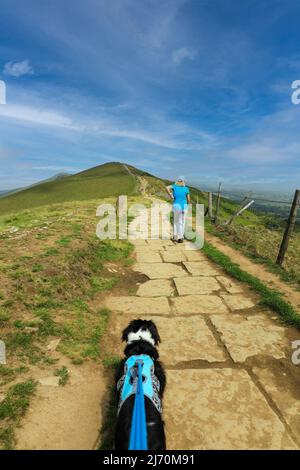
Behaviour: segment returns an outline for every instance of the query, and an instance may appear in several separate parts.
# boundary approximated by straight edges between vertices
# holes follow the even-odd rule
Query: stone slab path
[[[260,307],[258,296],[245,286],[233,280],[218,266],[210,262],[200,250],[194,251],[189,243],[175,244],[169,240],[146,240],[138,239],[131,242],[135,245],[136,263],[132,269],[146,276],[143,284],[138,285],[135,295],[108,297],[107,306],[112,312],[110,330],[113,337],[114,353],[122,353],[124,346],[120,341],[121,330],[134,318],[152,319],[158,327],[162,341],[159,350],[167,375],[167,386],[164,401],[164,418],[166,425],[167,449],[300,449],[300,368],[291,363],[291,341],[300,337],[298,330],[282,326],[273,312]]]

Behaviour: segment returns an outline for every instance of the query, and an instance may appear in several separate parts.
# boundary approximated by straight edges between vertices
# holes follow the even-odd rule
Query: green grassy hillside
[[[133,166],[115,162],[101,165],[88,169],[77,174],[51,180],[45,181],[17,192],[8,194],[0,199],[0,215],[4,215],[11,212],[16,212],[37,207],[60,203],[97,199],[124,194],[129,195],[146,193],[157,197],[168,198],[164,187],[172,182],[154,176]],[[192,194],[194,201],[204,202],[207,200],[205,193],[192,188]]]
[[[35,208],[0,217],[0,322],[1,338],[6,344],[6,364],[0,364],[0,450],[14,448],[14,432],[28,408],[38,380],[44,376],[59,377],[59,386],[63,386],[68,379],[70,364],[78,368],[89,362],[102,363],[106,358],[105,350],[100,346],[101,338],[105,331],[110,312],[105,308],[105,295],[113,289],[123,289],[127,296],[137,280],[134,276],[132,282],[128,279],[131,273],[128,267],[133,261],[130,255],[133,247],[125,240],[101,240],[96,237],[95,230],[99,219],[96,215],[97,200],[70,202]],[[53,339],[59,341],[54,351],[48,348]],[[114,198],[102,199],[101,203],[112,203]],[[18,232],[9,231],[18,223]],[[81,373],[80,368],[76,374]]]
[[[44,205],[73,201],[88,200],[123,194],[132,194],[136,189],[136,180],[128,171],[124,165],[120,163],[107,163],[76,174],[52,181],[48,181],[23,190],[7,196],[0,199],[0,214],[22,210]]]

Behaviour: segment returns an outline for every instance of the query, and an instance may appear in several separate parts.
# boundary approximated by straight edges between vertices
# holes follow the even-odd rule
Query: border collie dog
[[[115,436],[115,449],[125,450],[129,448],[132,417],[134,405],[137,380],[137,373],[136,360],[140,357],[143,362],[142,374],[147,428],[147,440],[148,450],[162,450],[166,449],[166,442],[164,428],[164,423],[162,419],[162,408],[161,404],[166,382],[165,372],[160,362],[158,361],[159,355],[156,347],[160,341],[160,337],[155,324],[151,321],[138,319],[132,321],[124,330],[122,334],[122,341],[127,342],[124,352],[125,357],[120,363],[117,369],[115,377],[116,397],[118,409],[118,413]]]

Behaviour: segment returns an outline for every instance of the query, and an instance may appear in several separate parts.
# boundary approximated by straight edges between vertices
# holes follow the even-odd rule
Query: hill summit
[[[20,190],[3,196],[0,201],[0,214],[12,211],[16,211],[56,203],[95,199],[124,194],[131,195],[140,192],[139,183],[139,178],[146,176],[158,182],[162,180],[153,176],[130,165],[117,162],[109,162],[80,172],[72,175],[62,174]]]

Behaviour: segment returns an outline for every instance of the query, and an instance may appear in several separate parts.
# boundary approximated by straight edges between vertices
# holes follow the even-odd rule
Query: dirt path
[[[164,416],[166,427],[168,449],[300,449],[300,394],[299,369],[291,363],[291,340],[299,339],[299,332],[292,328],[282,327],[274,314],[258,305],[259,298],[246,288],[231,279],[216,265],[210,262],[203,253],[189,249],[191,245],[174,245],[170,240],[134,240],[137,261],[132,269],[145,275],[145,282],[139,285],[135,295],[110,296],[106,304],[112,311],[110,326],[112,352],[121,354],[124,346],[120,342],[120,332],[132,318],[152,318],[158,326],[162,340],[160,354],[167,371],[167,386],[164,402]]]
[[[282,293],[285,298],[297,309],[300,309],[300,292],[294,289],[286,283],[280,280],[277,275],[269,272],[266,267],[260,264],[252,262],[251,260],[237,250],[233,249],[214,235],[205,233],[205,239],[225,254],[229,256],[232,261],[240,265],[241,269],[242,269],[255,276],[272,288],[274,288]]]
[[[92,450],[98,441],[100,428],[107,389],[107,382],[102,366],[89,363],[84,364],[79,367],[69,363],[68,368],[70,376],[69,382],[64,386],[58,385],[58,378],[40,369],[34,377],[39,383],[36,395],[32,400],[28,412],[22,422],[22,426],[16,431],[17,450]],[[66,358],[61,358],[62,363],[66,364]]]
[[[147,197],[148,195],[147,191],[148,187],[148,183],[146,179],[140,176],[138,177],[139,187],[139,191],[143,197]]]

